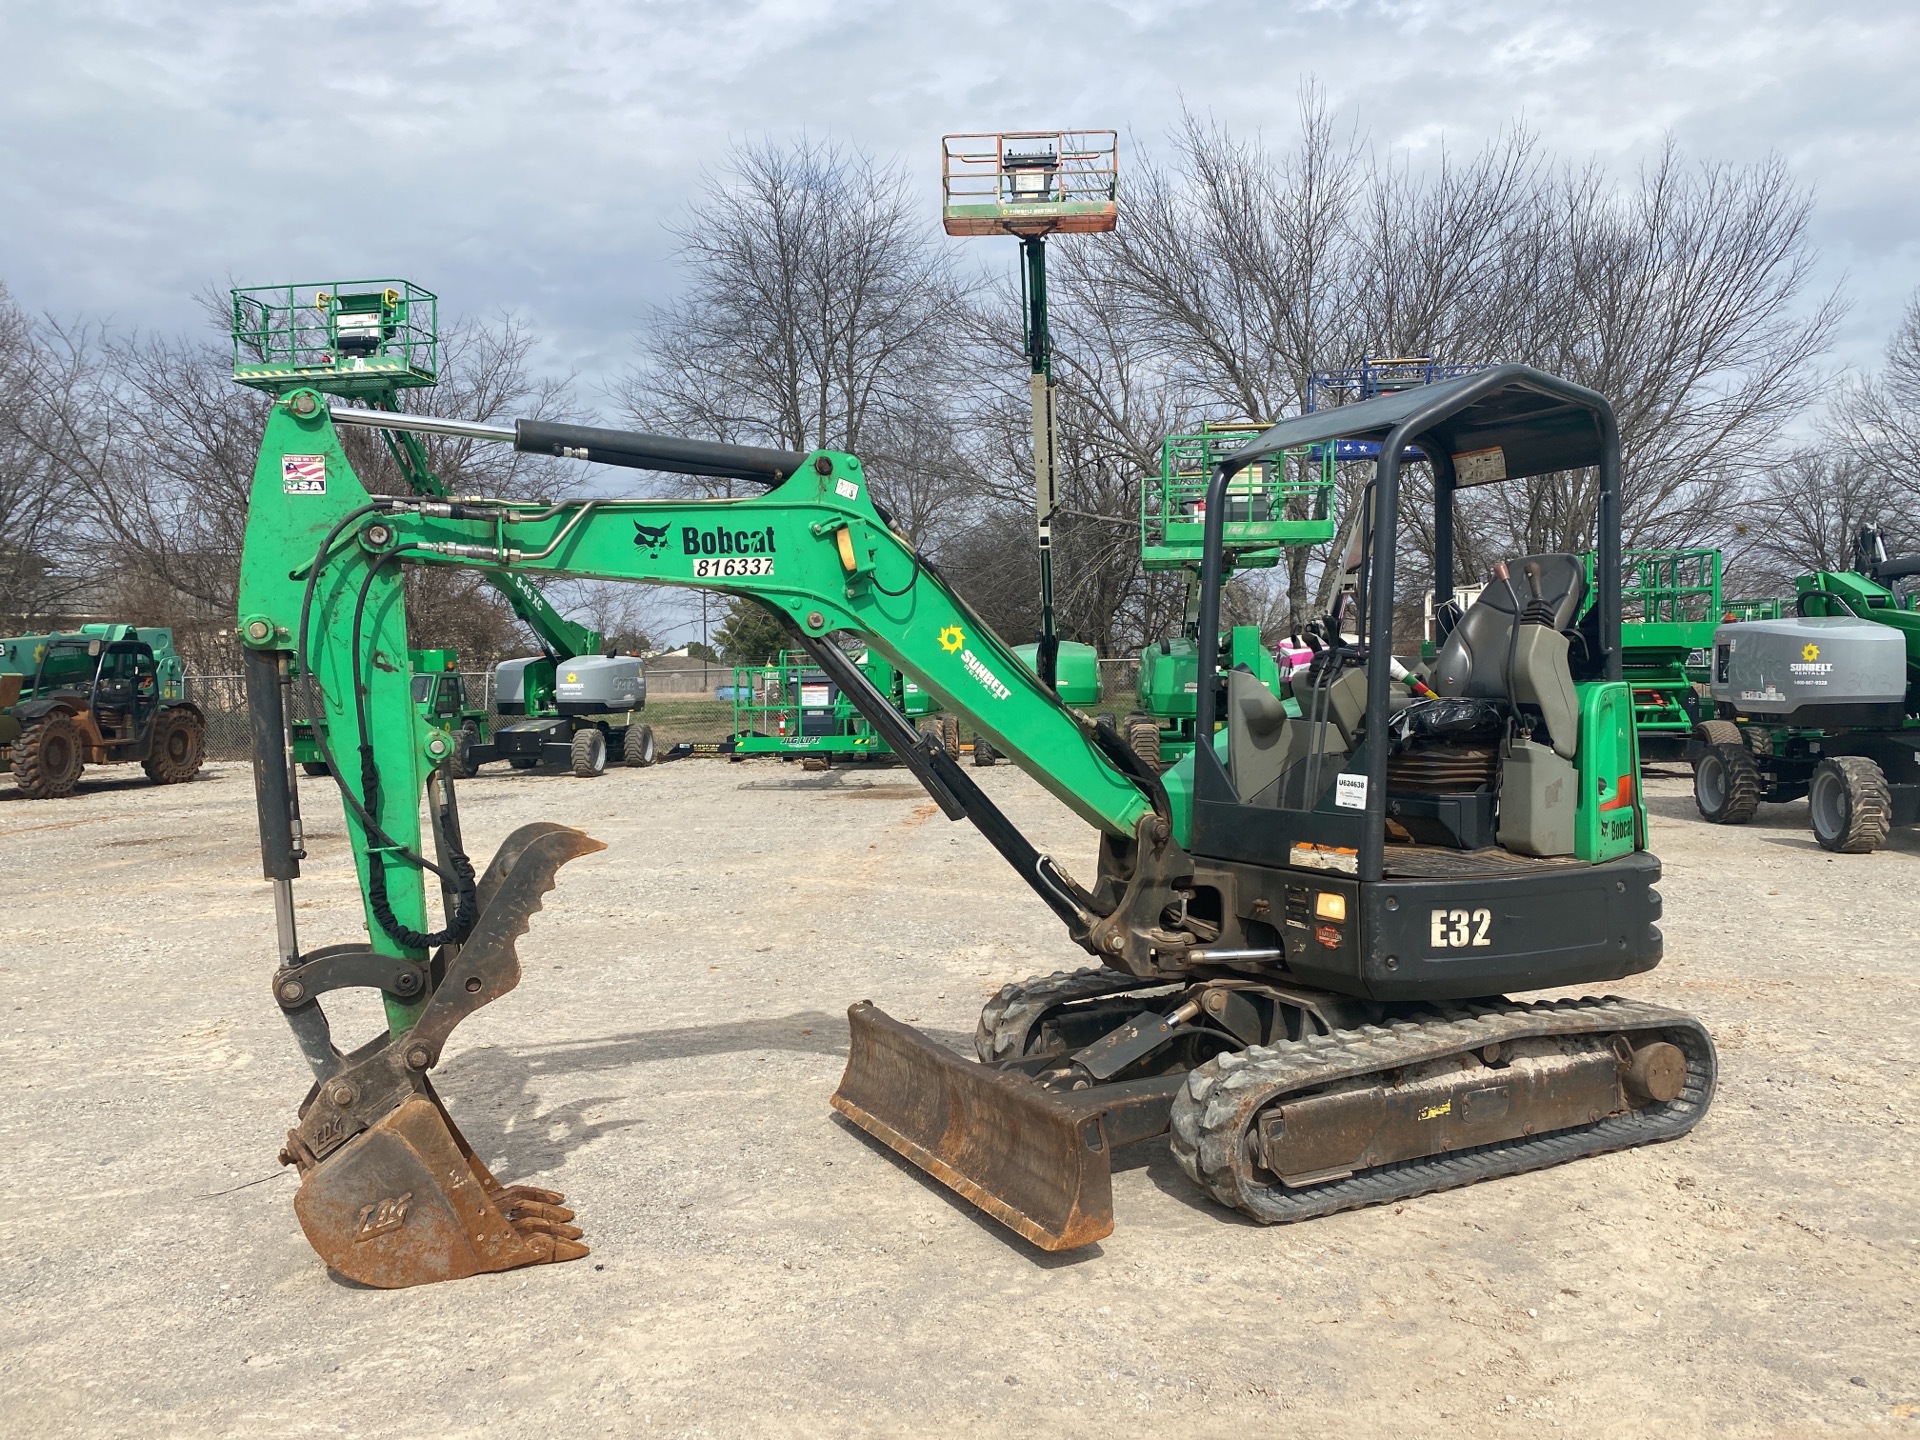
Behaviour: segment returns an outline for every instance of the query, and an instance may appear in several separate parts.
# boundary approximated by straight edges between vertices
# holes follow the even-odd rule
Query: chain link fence
[[[730,667],[715,665],[697,669],[647,672],[647,699],[642,715],[662,749],[681,741],[717,742],[733,734],[734,712],[730,689],[734,677]],[[200,707],[207,717],[206,754],[212,760],[243,760],[250,757],[250,736],[241,675],[188,675],[185,681],[185,697]],[[1137,657],[1098,660],[1101,699],[1092,711],[1122,717],[1134,708],[1139,662]],[[467,694],[474,703],[484,703],[491,724],[499,724],[491,672],[462,672]]]
[[[716,665],[705,672],[673,673],[648,678],[648,698],[641,717],[652,727],[661,749],[681,741],[718,741],[727,738],[733,730],[733,707],[730,698],[723,698],[721,687],[731,683],[732,670]],[[236,675],[189,675],[185,681],[185,698],[198,705],[207,717],[206,754],[210,760],[243,760],[251,757],[251,743],[242,676]],[[490,724],[497,725],[501,719],[495,704],[492,671],[462,673],[468,697],[486,708]]]

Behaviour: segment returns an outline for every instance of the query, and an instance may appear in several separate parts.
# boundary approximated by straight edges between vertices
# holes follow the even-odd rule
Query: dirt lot
[[[1668,960],[1625,990],[1703,1015],[1721,1047],[1722,1087],[1709,1118],[1684,1141],[1291,1228],[1257,1228],[1201,1199],[1157,1143],[1122,1152],[1112,1238],[1066,1258],[1040,1255],[831,1115],[849,1001],[865,997],[962,1045],[983,999],[1003,980],[1076,962],[1051,919],[968,826],[948,824],[900,772],[815,776],[773,763],[690,762],[584,780],[501,774],[462,786],[464,820],[476,856],[526,819],[564,818],[610,844],[571,866],[523,945],[524,985],[457,1032],[440,1083],[466,1132],[503,1177],[564,1188],[595,1247],[590,1260],[403,1292],[367,1292],[330,1279],[301,1238],[274,1154],[308,1077],[267,993],[273,933],[244,767],[223,764],[186,788],[102,779],[69,802],[26,802],[0,787],[10,942],[0,960],[0,1431],[10,1434],[787,1434],[916,1432],[1112,1435],[1144,1422],[1163,1434],[1756,1434],[1920,1431],[1920,1207],[1913,1164],[1920,1085],[1920,840],[1903,835],[1874,857],[1830,858],[1806,836],[1803,805],[1765,808],[1753,827],[1719,831],[1695,820],[1684,780],[1651,783],[1655,846],[1666,862]],[[337,811],[308,790],[315,856],[299,891],[305,944],[357,937]],[[1092,836],[1020,774],[1000,766],[984,782],[1017,820],[1085,875]]]

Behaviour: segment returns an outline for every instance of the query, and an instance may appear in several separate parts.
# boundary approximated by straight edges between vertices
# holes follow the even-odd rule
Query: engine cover
[[[641,661],[637,656],[580,656],[556,666],[555,693],[556,706],[563,715],[579,715],[629,711],[645,704],[645,684]]]
[[[1810,727],[1900,724],[1904,715],[1907,688],[1904,638],[1898,630],[1853,617],[1798,617],[1726,624],[1715,630],[1711,687],[1712,698],[1742,715]]]

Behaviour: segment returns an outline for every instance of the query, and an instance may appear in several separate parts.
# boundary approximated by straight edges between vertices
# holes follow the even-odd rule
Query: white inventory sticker
[[[1342,773],[1337,777],[1335,791],[1335,803],[1336,807],[1365,810],[1367,804],[1368,776]]]
[[[283,492],[287,494],[322,495],[326,494],[326,468],[324,456],[285,454],[282,459]]]

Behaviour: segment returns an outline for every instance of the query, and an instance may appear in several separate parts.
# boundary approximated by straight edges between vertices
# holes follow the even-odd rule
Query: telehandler
[[[1324,1215],[1685,1134],[1705,1113],[1714,1086],[1715,1048],[1697,1019],[1617,997],[1518,1002],[1509,993],[1603,984],[1652,969],[1661,959],[1659,863],[1646,848],[1629,688],[1620,676],[1619,432],[1604,397],[1534,369],[1508,366],[1279,423],[1214,468],[1205,511],[1196,734],[1213,738],[1163,774],[1040,682],[892,526],[852,454],[805,454],[529,421],[457,432],[539,454],[758,482],[764,496],[710,501],[503,500],[369,495],[349,467],[336,428],[459,424],[356,408],[298,388],[274,400],[252,489],[239,594],[263,853],[279,926],[273,993],[316,1077],[282,1155],[302,1173],[294,1205],[309,1241],[334,1271],[368,1285],[398,1287],[586,1254],[559,1193],[497,1182],[462,1138],[430,1081],[457,1024],[519,983],[516,943],[564,862],[602,846],[558,823],[522,826],[479,874],[463,851],[448,744],[409,704],[402,569],[414,564],[692,586],[750,598],[778,617],[954,819],[968,817],[1096,964],[1005,987],[985,1006],[969,1060],[861,1001],[850,1008],[850,1058],[831,1104],[856,1124],[1041,1248],[1082,1247],[1113,1229],[1109,1161],[1114,1148],[1168,1133],[1180,1167],[1212,1197],[1265,1223]],[[1298,716],[1250,673],[1219,664],[1220,576],[1233,475],[1266,456],[1345,438],[1378,443],[1354,596],[1293,688]],[[1413,445],[1433,468],[1438,600],[1451,597],[1453,501],[1457,488],[1588,466],[1598,470],[1596,604],[1577,554],[1513,557],[1446,636],[1425,677],[1439,698],[1415,701],[1392,678],[1402,469]],[[917,733],[832,637],[856,635],[1099,832],[1098,872],[1086,886],[1032,845],[939,743]],[[303,851],[284,720],[298,692],[329,754],[362,892],[368,937],[308,947],[296,932],[293,888]],[[353,1050],[336,1047],[320,1001],[343,986],[378,990],[388,1030]],[[427,877],[440,889],[445,922],[429,929]]]

